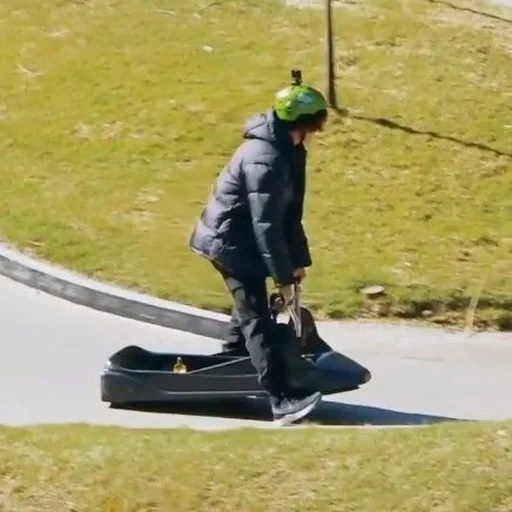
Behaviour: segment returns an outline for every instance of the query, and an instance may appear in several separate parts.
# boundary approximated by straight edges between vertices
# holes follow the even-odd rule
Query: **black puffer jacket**
[[[252,117],[246,125],[245,139],[219,177],[211,197],[196,226],[190,240],[191,249],[230,270],[239,277],[272,277],[276,284],[290,284],[294,282],[293,273],[294,268],[311,266],[311,260],[308,242],[303,229],[302,222],[305,188],[306,151],[303,145],[295,146],[289,134],[274,112],[270,112]]]

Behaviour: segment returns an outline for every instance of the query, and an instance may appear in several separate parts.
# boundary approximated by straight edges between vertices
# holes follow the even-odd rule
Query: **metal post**
[[[327,50],[326,54],[327,66],[328,94],[327,93],[329,105],[333,108],[337,109],[336,88],[335,90],[334,51],[333,30],[332,21],[332,4],[331,0],[325,0],[326,22],[326,38]]]

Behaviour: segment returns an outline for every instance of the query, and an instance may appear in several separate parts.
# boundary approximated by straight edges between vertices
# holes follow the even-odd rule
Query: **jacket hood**
[[[277,117],[274,111],[270,109],[270,111],[252,116],[245,124],[243,137],[246,139],[259,139],[279,145],[293,145],[292,140],[285,126]]]

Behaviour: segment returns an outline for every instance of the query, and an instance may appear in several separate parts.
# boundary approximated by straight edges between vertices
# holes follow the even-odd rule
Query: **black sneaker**
[[[319,392],[315,392],[306,396],[298,397],[282,397],[271,399],[271,406],[275,424],[282,426],[292,423],[308,415],[322,398],[322,394]]]

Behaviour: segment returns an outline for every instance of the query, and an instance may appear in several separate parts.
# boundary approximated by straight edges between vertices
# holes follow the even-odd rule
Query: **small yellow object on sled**
[[[187,371],[187,367],[183,362],[182,358],[178,356],[176,362],[173,367],[173,372],[176,373],[186,373]]]

